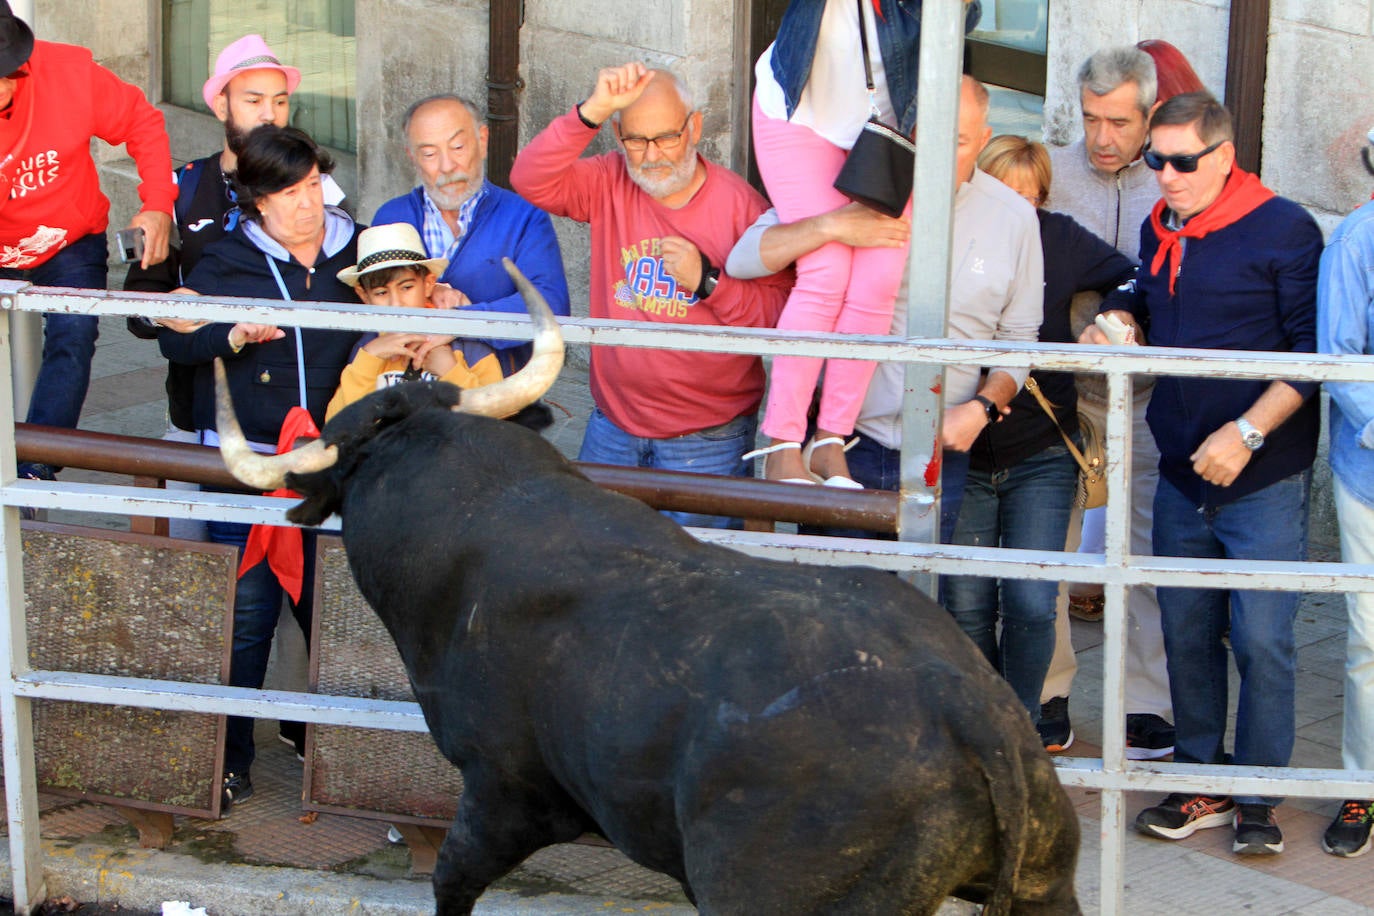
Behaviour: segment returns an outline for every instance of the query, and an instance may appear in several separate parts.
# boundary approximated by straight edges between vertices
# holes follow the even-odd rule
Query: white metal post
[[[1131,549],[1132,490],[1133,378],[1118,371],[1107,374],[1107,419],[1108,491],[1111,496],[1107,505],[1105,560],[1107,567],[1127,566]],[[1127,587],[1117,582],[1105,585],[1102,740],[1103,770],[1107,775],[1125,772],[1125,646],[1127,635]],[[1100,891],[1103,916],[1124,913],[1124,845],[1127,815],[1123,791],[1108,788],[1101,795]]]
[[[3,760],[15,913],[26,914],[46,898],[39,827],[39,815],[30,700],[15,694],[16,677],[29,671],[18,507],[0,506],[0,590],[10,611],[0,623],[0,726],[3,730]],[[15,480],[14,416],[9,366],[11,352],[8,322],[0,321],[0,441],[0,479],[7,484]],[[0,309],[12,315],[18,288],[26,284],[0,280]]]
[[[966,8],[962,0],[927,0],[922,9],[917,98],[916,166],[913,181],[912,235],[908,263],[907,336],[920,338],[947,337],[950,250],[951,246],[961,66]],[[938,454],[943,414],[943,368],[937,365],[909,363],[905,365],[898,531],[902,541],[940,542],[940,488],[937,474],[928,486],[926,471]],[[927,573],[914,576],[912,582],[934,598],[939,577]]]

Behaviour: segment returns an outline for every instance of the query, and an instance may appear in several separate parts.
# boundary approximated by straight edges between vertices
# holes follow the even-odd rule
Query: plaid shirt
[[[438,207],[434,203],[427,193],[423,195],[424,211],[422,234],[427,253],[431,257],[443,257],[452,260],[461,240],[469,231],[472,219],[478,205],[486,193],[485,181],[482,186],[475,194],[462,204],[458,212],[458,234],[453,233]]]

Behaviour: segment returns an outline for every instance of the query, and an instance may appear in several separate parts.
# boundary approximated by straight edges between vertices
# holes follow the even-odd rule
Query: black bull
[[[463,412],[475,397],[450,386],[413,384],[373,394],[332,420],[304,473],[286,478],[306,498],[288,517],[306,525],[339,513],[352,574],[394,639],[435,742],[464,775],[465,790],[433,875],[438,913],[467,914],[485,888],[541,847],[600,832],[634,861],[677,878],[701,912],[714,914],[933,913],[948,894],[986,903],[988,913],[1078,913],[1073,881],[1078,844],[1077,817],[1018,700],[941,608],[893,575],[865,568],[831,568],[763,560],[699,542],[655,511],[592,484],[536,433],[520,425]],[[557,374],[563,348],[551,314],[522,284],[540,335],[518,402],[534,400],[553,377],[530,384],[530,371]],[[220,425],[230,466],[255,487],[278,483],[281,470],[256,475],[241,462],[275,461],[243,454],[228,403],[222,400]],[[497,399],[496,416],[520,406]]]

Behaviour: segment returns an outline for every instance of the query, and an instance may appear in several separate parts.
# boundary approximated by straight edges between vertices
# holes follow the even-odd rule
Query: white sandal
[[[741,460],[748,461],[757,457],[766,456],[781,451],[802,448],[799,442],[781,442],[773,445],[753,450],[741,456]],[[810,485],[815,485],[820,479],[803,478],[784,478],[775,482]],[[766,461],[765,463],[765,480],[766,476]]]
[[[840,445],[845,453],[849,451],[860,441],[858,436],[846,443],[841,437],[827,437],[820,439],[814,439],[807,444],[802,454],[802,460],[805,468],[816,482],[829,487],[856,490],[864,489],[863,485],[849,477],[842,475],[837,475],[827,478],[823,478],[812,470],[811,463],[812,454],[817,447],[828,445]]]

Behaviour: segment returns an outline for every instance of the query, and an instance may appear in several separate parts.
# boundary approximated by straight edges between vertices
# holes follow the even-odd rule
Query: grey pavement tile
[[[1296,679],[1297,696],[1295,706],[1298,727],[1302,727],[1342,713],[1344,688],[1343,673],[1339,679],[1333,680],[1328,669],[1318,671],[1305,663],[1305,652],[1299,649],[1299,668]]]
[[[1319,638],[1315,638],[1299,643],[1299,670],[1332,680],[1337,683],[1343,683],[1348,627],[1343,627],[1339,632]],[[1296,627],[1295,632],[1300,635],[1309,635],[1312,628],[1300,621]]]
[[[1298,731],[1299,741],[1306,741],[1323,748],[1333,750],[1338,757],[1341,746],[1343,721],[1343,717],[1339,712],[1327,718],[1318,720],[1302,727]]]
[[[1370,912],[1370,905],[1366,903],[1359,903],[1345,898],[1332,895],[1327,895],[1307,904],[1286,911],[1282,916],[1367,916]]]

